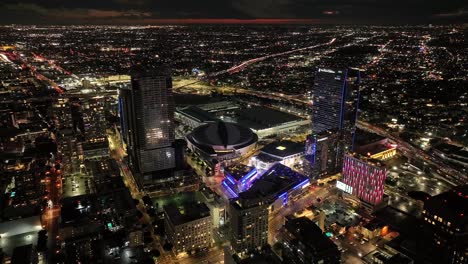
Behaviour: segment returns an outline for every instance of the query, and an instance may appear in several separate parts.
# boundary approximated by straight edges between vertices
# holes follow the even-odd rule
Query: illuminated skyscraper
[[[372,205],[377,205],[383,200],[385,179],[387,175],[387,170],[383,163],[379,160],[370,159],[364,156],[360,156],[357,154],[346,154],[344,157],[342,173],[342,182],[345,187],[339,189],[344,189],[344,191],[350,193],[366,203]]]
[[[172,176],[172,171],[175,166],[175,155],[173,145],[175,139],[174,120],[174,105],[172,91],[172,81],[170,73],[167,69],[134,69],[131,75],[131,89],[120,89],[120,105],[121,127],[123,138],[126,144],[131,166],[136,176],[139,186],[150,185],[153,183],[166,180]]]
[[[336,71],[327,69],[319,69],[316,74],[312,92],[313,96],[312,117],[312,132],[318,134],[324,131],[331,130],[342,130],[349,134],[353,134],[357,117],[357,113],[359,101],[359,89],[360,75],[359,71],[345,70]]]
[[[359,91],[360,75],[359,71],[349,70],[339,70],[319,69],[316,74],[314,84],[312,91],[313,96],[312,117],[312,135],[309,139],[306,154],[310,161],[313,168],[312,177],[315,178],[335,174],[341,171],[343,156],[346,152],[353,150],[354,135],[357,118],[360,92]]]

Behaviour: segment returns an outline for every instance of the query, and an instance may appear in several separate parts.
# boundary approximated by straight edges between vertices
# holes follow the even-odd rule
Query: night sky
[[[182,23],[285,23],[352,24],[377,24],[468,23],[468,1],[464,0],[15,0],[0,0],[0,24],[139,24]]]

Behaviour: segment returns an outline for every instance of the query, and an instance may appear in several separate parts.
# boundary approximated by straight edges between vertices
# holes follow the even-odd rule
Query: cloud
[[[341,12],[337,10],[326,10],[322,12],[322,14],[327,15],[337,15]]]
[[[114,1],[118,4],[130,5],[134,5],[141,6],[149,3],[149,1],[145,0],[116,0]]]
[[[249,0],[234,0],[232,3],[232,7],[241,13],[248,17],[255,18],[293,18],[294,14],[292,11],[292,6],[294,3],[294,1],[288,0],[255,0],[257,1]]]
[[[3,7],[7,10],[19,12],[32,13],[43,15],[47,15],[48,13],[48,9],[40,6],[36,4],[30,3],[20,3],[16,4],[8,4]]]
[[[461,17],[467,15],[468,15],[468,10],[464,9],[460,9],[453,12],[447,13],[440,13],[433,15],[436,17]]]
[[[98,19],[117,18],[121,17],[134,18],[140,18],[149,17],[153,14],[150,12],[146,12],[134,10],[121,11],[117,10],[102,10],[96,9],[74,8],[46,8],[39,6],[35,4],[24,4],[20,3],[18,4],[14,4],[6,5],[5,9],[17,12],[26,13],[30,13],[38,15],[44,17],[54,19]]]
[[[6,24],[19,23],[65,24],[70,23],[110,23],[115,20],[119,23],[144,23],[153,21],[157,23],[162,19],[187,19],[230,19],[298,19],[315,20],[324,23],[342,23],[365,24],[394,23],[430,23],[435,21],[442,23],[462,23],[467,22],[467,12],[468,8],[466,0],[450,0],[446,1],[438,0],[197,0],[53,0],[0,0],[0,23]]]

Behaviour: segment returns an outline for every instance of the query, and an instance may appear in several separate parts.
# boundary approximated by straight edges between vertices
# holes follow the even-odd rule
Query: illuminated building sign
[[[335,73],[335,71],[328,69],[322,69],[322,68],[317,71],[319,72],[334,73]]]
[[[286,192],[278,196],[278,199],[282,199],[283,200],[282,202],[283,206],[287,204],[288,200],[288,193]]]
[[[234,179],[229,175],[226,175],[226,178],[231,184],[236,185],[236,183]]]
[[[232,190],[232,188],[225,182],[227,181],[223,181],[222,184],[229,193],[230,194],[235,198],[235,197],[239,197],[238,196],[234,190]]]
[[[294,187],[293,186],[293,190],[299,189],[300,188],[304,188],[308,186],[309,184],[310,186],[310,181],[311,180],[307,179],[303,181]]]
[[[337,181],[336,187],[341,190],[347,193],[352,194],[353,190],[353,187],[346,184],[340,181]]]

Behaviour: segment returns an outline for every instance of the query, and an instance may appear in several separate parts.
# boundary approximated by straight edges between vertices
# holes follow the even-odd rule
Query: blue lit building
[[[355,129],[358,116],[358,111],[360,92],[359,88],[360,80],[360,72],[357,70],[346,69],[342,70],[318,69],[315,78],[314,85],[312,90],[313,98],[312,114],[311,118],[312,122],[312,135],[306,147],[309,153],[306,153],[311,160],[311,166],[319,166],[312,175],[314,177],[329,175],[340,172],[344,153],[353,150]],[[326,157],[333,157],[331,164],[326,164],[330,159]]]
[[[357,112],[359,100],[359,91],[360,73],[348,69],[340,70],[318,69],[316,74],[312,92],[313,96],[312,117],[312,131],[317,134],[327,130],[354,130],[355,124],[357,117]]]
[[[259,176],[251,185],[249,189],[239,193],[236,198],[230,200],[228,208],[228,213],[230,218],[231,236],[231,244],[237,253],[243,253],[260,248],[267,243],[268,235],[268,218],[270,212],[274,212],[299,197],[310,184],[309,178],[278,162]],[[250,179],[246,176],[242,178],[247,179]]]
[[[239,193],[248,190],[256,179],[260,176],[256,168],[243,165],[234,165],[224,168],[225,179],[222,184],[231,197],[237,197]]]

